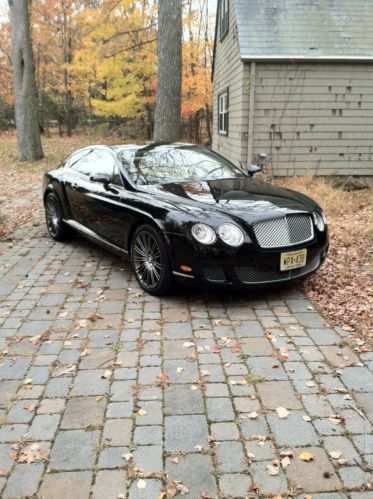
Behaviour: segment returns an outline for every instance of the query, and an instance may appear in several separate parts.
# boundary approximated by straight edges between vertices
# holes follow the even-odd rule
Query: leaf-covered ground
[[[323,179],[315,179],[311,177],[286,179],[279,182],[287,187],[303,192],[318,201],[328,215],[330,234],[330,250],[326,262],[318,272],[304,283],[304,290],[327,320],[334,325],[338,325],[349,331],[354,331],[372,339],[372,305],[373,301],[372,258],[373,237],[372,222],[372,191],[368,189],[350,192],[334,187]],[[45,158],[37,163],[17,163],[16,158],[16,143],[14,134],[0,134],[0,241],[11,243],[12,239],[17,236],[17,229],[31,223],[38,225],[42,222],[41,187],[42,172],[56,165],[72,151],[87,144],[102,142],[97,136],[84,133],[70,138],[51,137],[43,139]]]

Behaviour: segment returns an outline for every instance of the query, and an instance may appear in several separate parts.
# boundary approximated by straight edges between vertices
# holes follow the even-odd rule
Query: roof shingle
[[[233,0],[238,29],[238,38],[242,59],[278,58],[331,59],[373,59],[373,0]]]

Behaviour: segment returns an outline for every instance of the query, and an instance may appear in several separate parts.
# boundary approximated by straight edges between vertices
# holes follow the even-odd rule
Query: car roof
[[[180,142],[148,142],[150,143],[136,144],[127,144],[111,146],[111,147],[115,152],[119,152],[122,150],[134,150],[143,149],[144,151],[153,149],[158,148],[181,148],[186,146],[189,147],[197,147],[195,148],[202,147],[195,144]]]

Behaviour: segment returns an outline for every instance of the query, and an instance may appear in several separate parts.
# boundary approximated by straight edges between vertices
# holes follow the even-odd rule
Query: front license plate
[[[289,270],[302,267],[306,265],[307,255],[307,249],[300,250],[291,252],[281,253],[280,266],[281,271]]]

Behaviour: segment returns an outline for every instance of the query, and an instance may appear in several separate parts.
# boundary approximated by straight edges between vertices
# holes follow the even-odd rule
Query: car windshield
[[[246,175],[242,170],[235,166],[229,161],[218,154],[206,148],[195,146],[178,146],[174,147],[168,146],[151,145],[136,149],[132,148],[128,149],[125,148],[117,150],[118,156],[124,166],[132,179],[136,184],[145,185],[157,184],[186,181],[213,180],[225,178],[232,178],[245,177]]]

